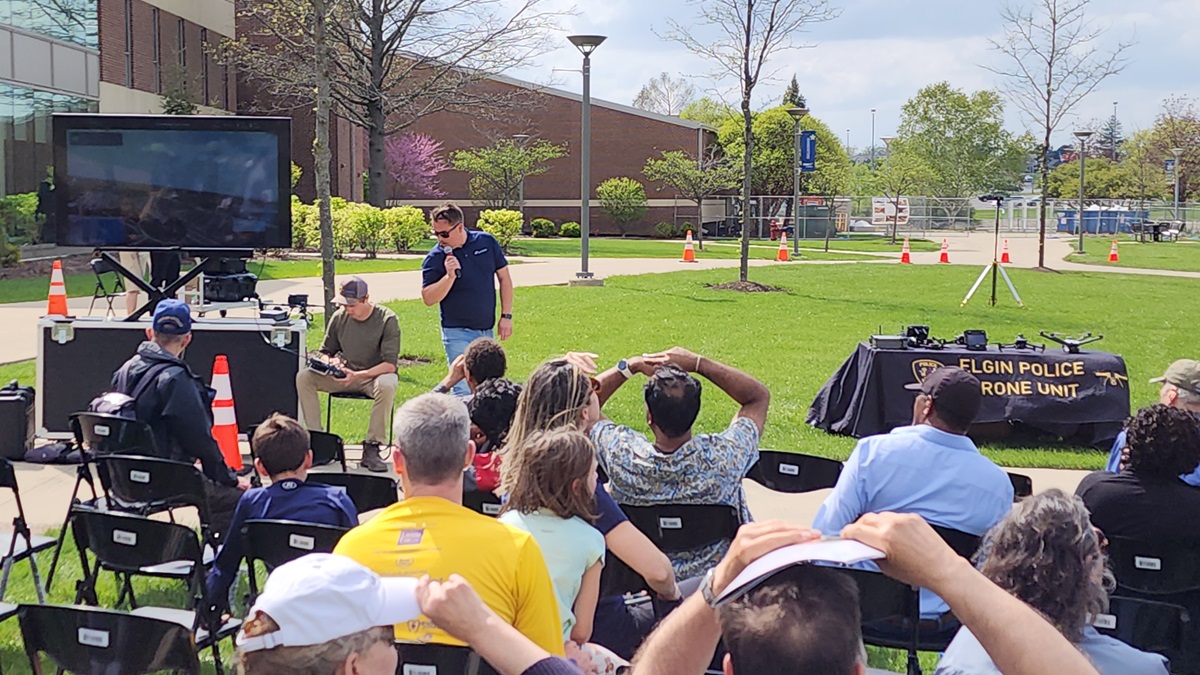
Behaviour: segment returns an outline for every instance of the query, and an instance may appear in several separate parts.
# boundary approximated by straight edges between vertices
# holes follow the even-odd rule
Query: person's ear
[[[307,471],[312,468],[313,462],[313,454],[311,449],[306,452],[305,458],[302,463],[301,468],[302,470]]]
[[[855,665],[853,672],[854,675],[866,675],[867,671],[867,667],[861,661]]]
[[[1179,395],[1178,389],[1174,386],[1169,386],[1165,396],[1165,406],[1173,407],[1178,399]]]
[[[395,467],[397,474],[402,475],[406,474],[406,465],[405,458],[398,444],[394,449],[392,454]]]
[[[153,329],[149,327],[145,328],[145,333],[147,340],[153,340],[154,336]]]
[[[467,447],[466,460],[464,466],[464,471],[473,465],[474,459],[476,455],[476,447],[474,441],[468,440]]]
[[[189,332],[184,336],[182,341],[182,345],[184,349],[189,345],[193,338],[193,334]]]
[[[733,668],[731,655],[727,652],[724,656],[722,662],[722,672],[726,675],[734,675],[734,670]]]
[[[254,466],[259,475],[264,476],[270,477],[264,466],[260,458],[256,458],[254,461]]]

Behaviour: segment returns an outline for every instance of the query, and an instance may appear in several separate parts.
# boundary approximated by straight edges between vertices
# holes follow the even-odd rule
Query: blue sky
[[[997,77],[980,64],[1002,65],[1002,56],[990,50],[987,37],[1001,34],[1000,0],[834,0],[843,12],[835,21],[817,25],[802,40],[816,46],[782,53],[771,62],[777,81],[763,82],[755,92],[755,108],[776,102],[794,72],[814,114],[844,138],[848,128],[851,146],[866,147],[871,137],[871,107],[876,109],[875,138],[894,132],[903,103],[921,87],[942,80],[969,91],[997,87]],[[1164,98],[1172,94],[1200,95],[1200,70],[1193,66],[1200,40],[1200,0],[1092,0],[1089,18],[1105,30],[1100,46],[1135,39],[1126,71],[1107,80],[1077,107],[1078,118],[1065,121],[1055,138],[1065,144],[1073,127],[1112,115],[1114,100],[1126,134],[1151,126]],[[578,14],[563,20],[563,47],[546,54],[538,63],[514,72],[515,76],[579,92],[580,74],[559,69],[579,69],[581,57],[564,37],[573,33],[598,33],[610,37],[594,54],[592,90],[594,97],[629,104],[648,78],[662,71],[693,76],[698,90],[721,89],[706,76],[710,68],[679,45],[656,37],[666,31],[669,16],[683,23],[697,14],[692,0],[546,0],[558,7],[576,6]],[[1019,132],[1025,127],[1014,105],[1006,105],[1008,127]],[[736,99],[735,90],[725,86],[726,99]]]

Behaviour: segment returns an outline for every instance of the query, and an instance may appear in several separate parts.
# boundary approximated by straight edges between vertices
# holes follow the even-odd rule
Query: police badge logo
[[[931,359],[917,359],[912,362],[911,366],[913,375],[917,383],[922,383],[929,375],[932,371],[945,365],[938,361]]]

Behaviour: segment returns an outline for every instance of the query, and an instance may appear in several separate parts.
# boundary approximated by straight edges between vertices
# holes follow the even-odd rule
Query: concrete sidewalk
[[[21,490],[23,504],[30,527],[36,533],[59,527],[65,517],[76,475],[76,466],[42,465],[19,462],[14,464]],[[778,519],[806,526],[811,524],[818,508],[831,490],[823,490],[802,494],[783,494],[774,492],[748,480],[743,482],[750,508],[756,520]],[[1088,471],[1013,468],[1006,470],[1031,476],[1036,492],[1056,487],[1072,494]],[[0,522],[11,523],[16,514],[15,502],[10,491],[0,491]],[[348,449],[348,465],[357,466],[359,449],[352,447]],[[188,509],[180,513],[183,522],[196,524],[194,510]],[[90,492],[85,485],[79,495],[90,499]],[[243,443],[244,461],[249,461],[248,451]]]

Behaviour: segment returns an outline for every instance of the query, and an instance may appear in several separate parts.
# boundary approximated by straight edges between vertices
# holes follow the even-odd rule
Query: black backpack
[[[146,389],[156,381],[158,376],[168,368],[178,366],[173,363],[157,363],[149,368],[140,379],[131,392],[128,387],[126,372],[122,372],[119,378],[116,389],[103,393],[96,397],[89,403],[87,412],[110,414],[126,419],[136,421],[136,401]]]

